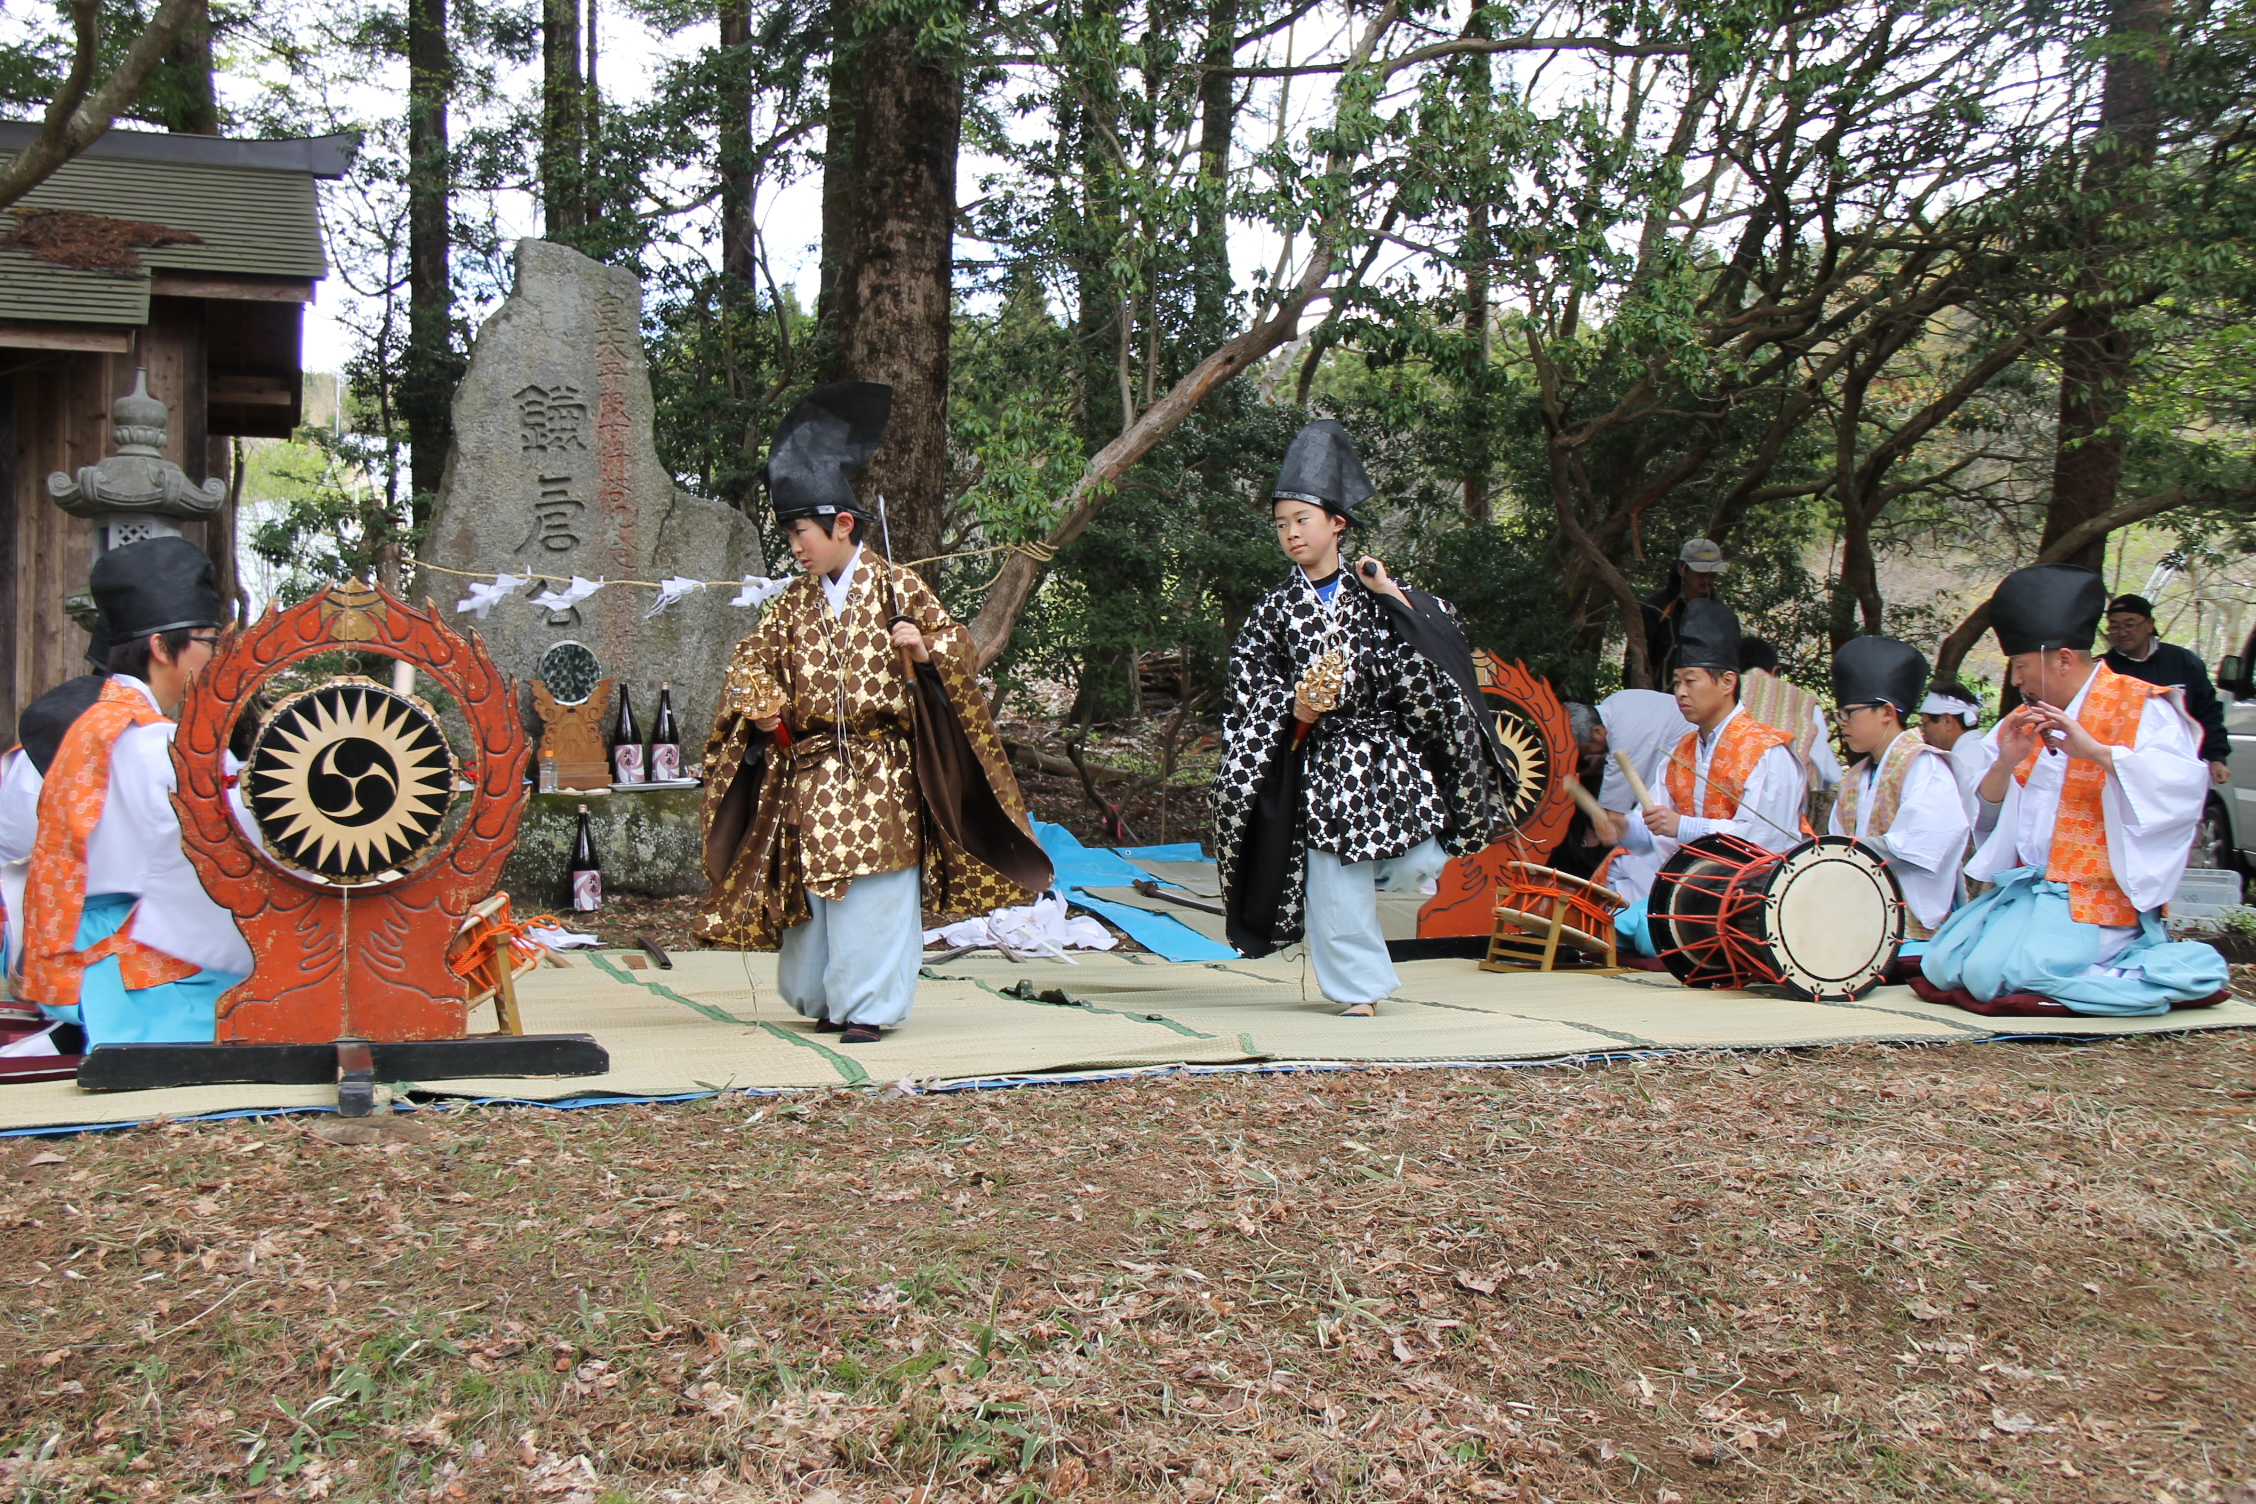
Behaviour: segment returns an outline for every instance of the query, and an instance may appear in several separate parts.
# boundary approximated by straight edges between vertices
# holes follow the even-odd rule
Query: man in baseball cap
[[[1712,598],[1717,580],[1728,568],[1718,544],[1705,538],[1693,538],[1684,544],[1666,584],[1642,602],[1648,659],[1655,687],[1664,690],[1671,686],[1678,656],[1683,601]]]
[[[2106,609],[2105,631],[2110,645],[2103,660],[2116,673],[2160,685],[2182,687],[2186,710],[2202,729],[2200,756],[2208,765],[2212,784],[2228,784],[2230,747],[2221,704],[2200,657],[2184,647],[2159,641],[2152,602],[2140,594],[2123,594],[2110,601]]]

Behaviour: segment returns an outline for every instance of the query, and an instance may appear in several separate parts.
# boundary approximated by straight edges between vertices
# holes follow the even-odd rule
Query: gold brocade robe
[[[932,664],[989,787],[1013,822],[1026,827],[1025,803],[975,678],[975,655],[968,635],[916,573],[892,565],[865,547],[857,558],[844,613],[834,618],[818,578],[799,577],[769,606],[755,631],[738,644],[725,679],[722,704],[704,753],[704,820],[711,894],[693,930],[706,943],[757,950],[778,949],[783,931],[809,920],[808,892],[839,899],[852,879],[922,864],[925,908],[952,918],[1030,902],[1037,896],[966,853],[927,817],[912,755],[912,708],[905,668],[891,642],[890,619],[897,614],[914,619],[924,636]],[[754,725],[756,671],[782,690],[792,746],[784,751]]]

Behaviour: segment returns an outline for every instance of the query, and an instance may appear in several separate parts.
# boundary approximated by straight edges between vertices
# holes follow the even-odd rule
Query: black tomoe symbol
[[[365,738],[349,737],[325,744],[317,752],[307,773],[307,792],[314,806],[336,823],[350,827],[366,825],[389,813],[397,799],[398,775],[395,761],[383,747]]]

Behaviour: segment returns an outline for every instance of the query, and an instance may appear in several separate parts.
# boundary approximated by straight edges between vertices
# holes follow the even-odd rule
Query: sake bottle
[[[653,782],[673,781],[680,777],[680,738],[670,700],[670,683],[662,682],[660,696],[649,749],[649,776]]]
[[[640,784],[647,780],[643,739],[632,705],[630,687],[623,683],[619,686],[619,711],[611,748],[615,782],[623,785]]]
[[[578,806],[577,829],[569,866],[572,907],[576,912],[594,912],[600,907],[602,890],[602,875],[592,836],[589,809],[584,803]]]

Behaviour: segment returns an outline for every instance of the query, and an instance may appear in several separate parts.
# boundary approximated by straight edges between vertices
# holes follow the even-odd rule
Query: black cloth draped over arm
[[[1486,713],[1470,645],[1459,622],[1429,593],[1404,587],[1410,605],[1373,592],[1397,631],[1411,648],[1443,670],[1462,692],[1475,715],[1500,802],[1507,804],[1518,794],[1516,764],[1497,746],[1492,718]]]
[[[1053,865],[1040,845],[1011,817],[992,787],[936,667],[929,662],[918,665],[911,681],[914,727],[914,762],[926,816],[970,856],[1035,894],[1048,890],[1054,882]]]

